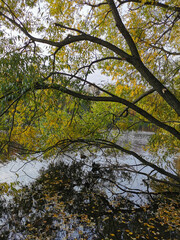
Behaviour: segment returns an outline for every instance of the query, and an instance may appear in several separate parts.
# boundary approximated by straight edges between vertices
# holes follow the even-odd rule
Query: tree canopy
[[[152,181],[167,184],[176,190],[180,184],[180,177],[177,169],[168,169],[164,166],[173,164],[167,162],[167,155],[179,153],[179,118],[180,113],[179,74],[180,37],[179,26],[180,13],[179,0],[64,0],[21,0],[17,1],[7,0],[0,0],[0,37],[1,41],[0,50],[0,65],[1,69],[0,82],[0,148],[1,162],[11,158],[17,153],[24,159],[41,154],[46,158],[59,155],[71,151],[75,152],[84,149],[113,151],[123,153],[135,157],[140,165],[149,167],[153,170],[147,175],[142,169],[137,173],[143,175]],[[141,130],[144,126],[154,132],[149,141],[147,148],[157,156],[160,149],[165,152],[160,157],[159,161],[152,161],[132,150],[130,146],[121,145],[119,141],[124,131]],[[90,80],[91,74],[99,71],[102,75],[102,79]],[[101,82],[104,74],[113,81],[106,83]],[[132,171],[129,165],[125,170]]]
[[[168,1],[162,2],[152,1],[54,1],[1,1],[1,91],[1,152],[8,152],[9,143],[15,142],[29,153],[53,151],[57,149],[64,149],[71,144],[82,143],[100,145],[117,148],[127,153],[129,151],[114,144],[115,140],[109,133],[110,129],[122,131],[137,129],[139,124],[146,122],[150,125],[156,127],[157,134],[153,142],[157,144],[164,145],[178,148],[177,140],[180,136],[178,129],[178,117],[180,108],[178,91],[179,83],[179,51],[179,34],[178,23],[180,10],[177,1]],[[88,82],[89,75],[97,69],[113,79],[113,88]]]

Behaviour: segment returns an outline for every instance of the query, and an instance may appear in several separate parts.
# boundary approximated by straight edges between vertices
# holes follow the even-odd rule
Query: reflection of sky
[[[23,161],[19,159],[15,160],[17,161],[12,161],[7,164],[3,166],[0,166],[0,182],[5,182],[9,183],[14,181],[18,181],[22,183],[23,184],[27,184],[27,183],[32,181],[38,176],[40,168],[41,170],[43,166],[44,167],[47,167],[48,163],[47,161],[39,162],[41,161]]]
[[[35,160],[31,161],[24,161],[17,159],[16,161],[12,161],[5,165],[0,167],[0,182],[7,182],[9,183],[14,181],[18,181],[23,184],[27,184],[27,183],[32,181],[39,175],[39,171],[42,167],[47,168],[48,164],[54,160],[43,161],[39,161]],[[150,161],[152,158],[148,151],[144,152],[143,148],[147,143],[148,136],[149,136],[153,133],[141,132],[133,132],[135,133],[125,134],[121,136],[118,142],[122,147],[124,143],[126,146],[130,141],[132,145],[132,149],[145,158],[145,159]],[[93,162],[97,162],[102,165],[107,164],[114,165],[118,164],[123,165],[127,164],[130,165],[135,165],[140,163],[135,157],[128,155],[122,154],[124,155],[118,155],[118,157],[114,157],[108,154],[105,159],[101,152],[97,152],[94,156],[90,156],[86,162],[89,167],[86,166],[86,170],[89,171],[91,168]],[[146,190],[142,180],[145,177],[142,175],[133,174],[130,183],[120,178],[120,183],[127,187],[132,188],[138,188],[136,189]],[[152,170],[150,167],[145,167],[142,172],[148,173]],[[68,156],[64,156],[63,159],[66,162],[70,164],[71,160]],[[136,170],[140,170],[143,166],[137,166],[133,168]],[[80,160],[80,155],[77,155],[76,161]],[[76,159],[73,155],[73,159]]]

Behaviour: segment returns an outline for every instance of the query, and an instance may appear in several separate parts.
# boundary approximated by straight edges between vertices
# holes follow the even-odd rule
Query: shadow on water
[[[145,200],[143,205],[138,203],[131,198],[132,191],[124,195],[120,183],[118,183],[117,178],[130,183],[132,180],[130,173],[121,171],[121,175],[117,170],[111,166],[106,166],[93,162],[90,166],[83,160],[78,162],[74,162],[67,164],[62,161],[55,164],[51,164],[47,170],[42,170],[40,176],[31,185],[23,187],[21,191],[14,193],[14,197],[10,200],[8,204],[1,198],[0,219],[1,217],[0,228],[0,239],[8,239],[12,240],[25,239],[44,239],[65,240],[82,239],[91,240],[95,239],[99,240],[130,239],[178,239],[179,233],[177,228],[178,220],[178,193],[168,193],[163,196],[157,193],[153,195],[149,194],[141,194]],[[172,217],[172,211],[175,216]]]

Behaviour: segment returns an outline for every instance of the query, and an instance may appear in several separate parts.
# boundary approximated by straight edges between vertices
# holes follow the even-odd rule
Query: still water
[[[90,240],[97,239],[132,239],[128,236],[136,237],[139,231],[145,234],[147,230],[143,224],[142,229],[138,229],[139,224],[144,221],[148,221],[147,214],[139,207],[148,203],[148,200],[142,192],[152,191],[150,187],[144,180],[152,170],[150,167],[144,167],[132,156],[121,154],[104,152],[104,150],[96,152],[86,151],[80,150],[77,154],[71,153],[62,156],[62,163],[48,168],[50,163],[58,163],[60,159],[52,159],[48,161],[23,161],[18,159],[0,167],[0,182],[9,182],[18,181],[22,186],[31,183],[35,183],[32,188],[27,187],[25,193],[16,200],[17,207],[13,205],[14,212],[19,212],[15,219],[21,225],[27,226],[31,223],[35,229],[39,229],[37,234],[42,234],[42,238],[32,238],[35,239],[46,239],[61,240],[86,239]],[[155,160],[149,152],[144,150],[149,138],[153,133],[149,132],[131,132],[122,136],[117,143],[123,146],[131,144],[131,150],[135,151],[149,161]],[[11,231],[11,228],[15,229],[13,221],[9,228],[10,234],[5,238],[11,240],[26,239],[26,234],[23,228],[18,231]],[[157,225],[158,232],[162,232],[163,238],[158,238],[153,231],[148,230],[148,239],[166,239],[163,235],[164,229]],[[61,199],[60,203],[56,204],[56,199],[53,198],[58,191],[61,195]],[[50,238],[47,231],[47,237],[43,237],[49,223],[51,226]],[[47,194],[53,193],[51,200],[42,201]],[[41,168],[48,170],[40,173],[38,172]],[[171,238],[167,239],[172,239],[174,232],[170,232]],[[7,225],[10,226],[11,216]],[[117,210],[121,208],[122,214]],[[38,182],[34,182],[38,177]],[[29,217],[21,217],[21,215],[27,216]],[[28,213],[29,209],[33,211]],[[152,213],[153,219],[156,219]],[[151,216],[151,212],[147,213]],[[131,170],[126,172],[127,169]]]
[[[16,161],[12,161],[7,164],[0,164],[0,182],[5,182],[9,183],[11,182],[18,181],[22,183],[22,184],[26,184],[33,181],[39,175],[39,171],[43,166],[43,168],[47,168],[50,162],[51,163],[57,161],[57,159],[51,159],[47,161],[31,160],[23,161],[17,158],[17,160]],[[148,151],[144,151],[144,149],[143,149],[146,145],[148,141],[148,138],[154,133],[152,132],[131,132],[124,134],[120,139],[118,143],[121,145],[125,146],[129,144],[130,142],[131,146],[131,149],[139,154],[143,155],[142,156],[150,158],[150,155]],[[100,152],[95,155],[90,155],[88,159],[89,163],[94,161],[103,164],[108,162],[111,163],[115,163],[117,160],[117,158],[110,156],[105,159],[101,152]],[[133,157],[129,156],[121,155],[123,156],[118,156],[118,162],[122,162],[122,163],[126,164],[130,162],[138,162]],[[70,156],[65,156],[63,157],[65,161],[70,162],[72,158],[80,159],[80,153],[76,156],[72,153],[68,155]],[[87,155],[89,155],[88,152]]]
[[[29,160],[24,161],[17,158],[16,161],[12,161],[7,164],[0,164],[0,182],[6,182],[8,183],[16,181],[20,182],[22,185],[27,184],[35,180],[39,175],[39,171],[43,168],[47,168],[49,164],[54,162],[58,162],[58,159],[56,158],[49,159],[48,161],[42,159],[37,156],[37,160]],[[92,165],[93,162],[95,162],[105,166],[110,164],[115,165],[129,165],[134,166],[135,170],[138,171],[142,168],[138,167],[139,161],[132,156],[123,154],[119,154],[115,156],[112,153],[108,155],[101,151],[97,152],[93,154],[87,151],[82,153],[87,157],[85,160],[87,167]],[[134,151],[149,161],[155,161],[154,157],[149,152],[144,150],[144,149],[148,142],[149,137],[152,136],[153,132],[147,132],[144,131],[140,132],[130,132],[122,135],[118,142],[119,145],[125,147],[131,145],[130,150]],[[81,156],[82,152],[81,152],[74,154],[75,153],[70,153],[64,156],[63,154],[63,161],[69,163],[73,161],[77,161],[81,160]],[[141,179],[140,175],[136,175],[131,183],[131,187],[135,188],[139,186]],[[145,167],[144,170],[145,173],[149,173],[152,169],[149,167]],[[172,162],[171,168],[174,168],[173,163],[173,156],[166,159]],[[140,187],[142,188],[143,183]],[[172,171],[172,169],[169,170]]]

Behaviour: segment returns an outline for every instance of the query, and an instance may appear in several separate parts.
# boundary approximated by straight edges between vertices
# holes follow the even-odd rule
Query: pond
[[[18,181],[22,183],[22,184],[26,184],[34,180],[39,174],[39,170],[43,167],[47,168],[49,162],[55,162],[58,160],[56,159],[52,159],[47,161],[43,160],[39,161],[39,159],[37,155],[38,160],[33,160],[21,161],[23,160],[17,158],[16,161],[11,161],[10,163],[0,164],[0,182],[4,182],[5,181],[9,183],[11,182]],[[148,151],[144,151],[144,149],[143,149],[146,145],[148,141],[148,138],[154,133],[152,132],[148,132],[142,131],[144,132],[131,132],[124,134],[119,142],[119,144],[124,145],[131,143],[132,149],[138,153],[143,154],[143,156],[149,156],[150,155]],[[100,151],[99,154],[90,155],[89,157],[89,161],[91,162],[95,161],[104,164],[108,159],[108,162],[112,162],[115,163],[117,159],[111,155],[107,160],[106,156],[106,160]],[[64,156],[64,160],[69,162],[72,158],[76,157],[78,161],[79,158],[80,160],[80,153],[76,156],[72,153],[68,155],[70,157]],[[118,156],[118,160],[120,163],[120,161],[125,163],[129,162],[129,156],[121,155],[123,156]]]
[[[120,154],[116,152],[110,153],[100,149],[96,152],[81,149],[77,154],[70,153],[57,159],[51,159],[51,164],[49,167],[47,161],[37,162],[39,161],[22,162],[19,160],[12,162],[1,168],[1,181],[5,180],[10,181],[17,180],[24,185],[23,190],[15,193],[13,199],[7,204],[5,199],[1,199],[2,203],[1,218],[0,239],[56,239],[54,240],[89,239],[178,239],[179,232],[175,225],[172,224],[170,229],[168,221],[163,220],[164,216],[161,209],[167,209],[166,215],[172,213],[169,205],[175,210],[179,200],[173,202],[167,197],[158,196],[156,187],[152,184],[147,177],[152,170],[150,167],[143,167],[134,157]],[[123,135],[119,140],[119,144],[125,145],[131,142],[132,149],[148,159],[152,158],[151,154],[143,149],[152,133],[146,132],[133,132]],[[44,167],[44,171],[38,172],[42,167]],[[178,198],[175,192],[174,199]],[[179,221],[176,218],[172,221]],[[156,194],[151,194],[152,190]]]

